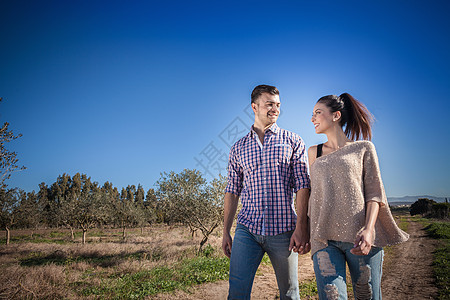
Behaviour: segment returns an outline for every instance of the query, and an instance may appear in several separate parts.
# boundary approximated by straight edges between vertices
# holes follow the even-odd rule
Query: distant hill
[[[445,197],[438,197],[426,195],[422,195],[424,196],[414,196],[394,197],[388,197],[388,203],[391,205],[409,205],[417,201],[418,199],[423,198],[431,199],[437,202],[445,202]],[[450,201],[450,196],[446,198]]]

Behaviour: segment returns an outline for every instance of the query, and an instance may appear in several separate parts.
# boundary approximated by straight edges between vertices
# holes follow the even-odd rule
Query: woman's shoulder
[[[314,146],[310,146],[308,149],[308,154],[312,151],[316,151],[318,146],[319,145],[312,145]]]
[[[315,160],[317,156],[317,146],[319,145],[313,145],[308,148],[308,155],[309,165],[311,165]]]
[[[375,146],[371,141],[367,140],[360,140],[352,143],[355,147],[364,148],[370,150],[375,150]]]

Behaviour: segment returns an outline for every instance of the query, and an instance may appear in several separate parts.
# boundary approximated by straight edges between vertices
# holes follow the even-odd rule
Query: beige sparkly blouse
[[[308,212],[311,224],[311,255],[327,246],[327,240],[340,241],[354,243],[357,233],[365,226],[365,201],[376,201],[381,203],[379,212],[375,227],[375,237],[374,246],[382,247],[403,242],[409,238],[408,234],[398,228],[388,206],[379,168],[378,159],[374,145],[369,141],[356,141],[341,148],[329,154],[316,158],[310,168],[311,190]]]

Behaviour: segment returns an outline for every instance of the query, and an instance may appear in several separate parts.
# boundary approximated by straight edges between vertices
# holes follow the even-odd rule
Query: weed
[[[302,282],[299,283],[300,295],[301,298],[310,297],[316,296],[318,293],[316,280],[314,279],[310,279],[312,280],[306,280]]]
[[[262,259],[261,263],[265,265],[271,265],[271,262],[269,256],[268,257],[267,253],[265,253]]]
[[[215,251],[215,249],[209,244],[202,250],[202,254],[206,257],[208,257],[212,256],[212,255]]]

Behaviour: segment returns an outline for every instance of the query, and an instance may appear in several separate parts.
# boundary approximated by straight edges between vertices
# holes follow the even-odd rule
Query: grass
[[[32,236],[26,231],[12,231],[12,243],[8,246],[0,245],[0,281],[9,283],[0,286],[0,298],[35,299],[140,299],[163,292],[171,292],[177,290],[187,290],[194,285],[226,279],[228,275],[229,260],[221,254],[221,235],[210,237],[210,244],[205,245],[203,252],[199,254],[197,250],[201,237],[191,237],[187,229],[180,226],[160,226],[156,225],[141,233],[141,229],[127,230],[127,239],[123,241],[120,230],[108,229],[92,230],[92,235],[88,235],[88,244],[82,245],[79,238],[72,242],[69,230],[41,230]]]
[[[302,299],[305,298],[309,298],[318,295],[317,284],[315,279],[310,279],[312,280],[306,280],[302,282],[299,282],[300,296]]]
[[[450,223],[448,222],[434,222],[425,227],[425,229],[430,237],[437,239],[445,240],[449,240],[450,238]]]
[[[440,241],[440,245],[434,252],[433,268],[434,274],[436,278],[436,284],[438,288],[438,299],[450,299],[450,222],[431,222],[425,229],[429,236]]]
[[[78,282],[74,284],[77,286],[87,286],[78,293],[84,296],[99,296],[114,299],[141,299],[147,296],[153,295],[164,292],[170,292],[178,289],[185,290],[194,285],[221,280],[228,279],[228,274],[229,262],[227,258],[211,257],[200,256],[195,258],[184,260],[171,266],[162,266],[153,268],[149,270],[143,270],[135,273],[116,276],[111,276],[102,280],[100,285],[88,286],[90,282]]]
[[[397,224],[399,227],[401,229],[406,232],[408,231],[409,223],[409,218],[405,217],[401,216],[403,217],[399,217],[398,221],[397,219]]]

